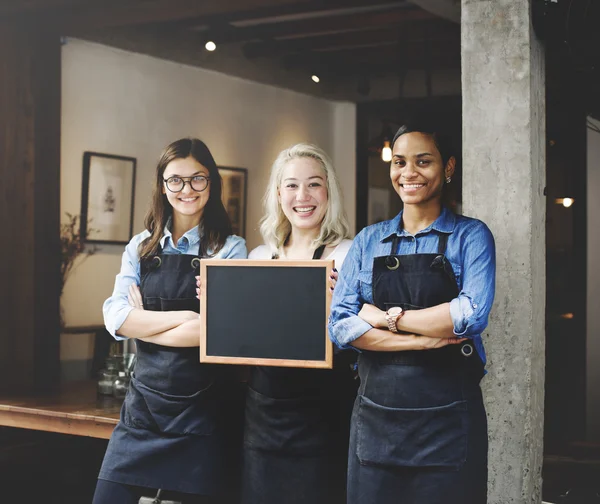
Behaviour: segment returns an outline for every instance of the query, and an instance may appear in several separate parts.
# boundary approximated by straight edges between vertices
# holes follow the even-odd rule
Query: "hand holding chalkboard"
[[[333,265],[333,260],[282,261],[262,260],[220,260],[202,259],[200,277],[201,277],[200,308],[201,327],[200,362],[298,367],[332,368],[333,351],[327,332],[331,293],[329,289]]]

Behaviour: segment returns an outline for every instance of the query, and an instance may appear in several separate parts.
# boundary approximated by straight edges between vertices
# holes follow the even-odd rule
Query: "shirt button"
[[[472,306],[474,309],[477,309],[478,305],[475,303],[473,303]]]

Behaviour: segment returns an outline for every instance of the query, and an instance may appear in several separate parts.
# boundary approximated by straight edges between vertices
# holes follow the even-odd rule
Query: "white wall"
[[[600,312],[598,308],[600,304],[600,264],[597,260],[598,251],[600,249],[600,133],[588,128],[587,141],[587,316],[586,385],[587,437],[588,441],[600,442],[600,364]],[[588,118],[596,127],[600,128],[600,122]]]
[[[73,39],[69,39],[63,47],[62,66],[61,212],[81,213],[82,154],[85,150],[137,157],[137,169],[134,218],[134,233],[141,232],[157,159],[162,149],[172,141],[182,137],[197,136],[206,142],[219,165],[248,168],[247,242],[250,249],[261,243],[257,225],[262,213],[261,202],[271,164],[280,150],[300,141],[314,142],[324,148],[333,158],[343,186],[346,209],[354,229],[355,214],[355,105],[324,100],[271,86],[251,82],[210,71]],[[109,245],[103,247],[74,270],[65,287],[62,302],[67,325],[102,324],[101,305],[111,292],[124,246]]]

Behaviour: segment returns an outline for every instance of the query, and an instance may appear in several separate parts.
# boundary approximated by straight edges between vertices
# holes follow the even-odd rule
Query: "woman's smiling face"
[[[183,189],[179,192],[173,192],[166,188],[166,183],[163,183],[163,192],[166,196],[173,209],[174,214],[179,214],[187,218],[193,218],[199,222],[202,216],[210,195],[210,183],[205,190],[198,192],[193,190],[190,183],[185,183]],[[165,180],[171,177],[182,177],[189,181],[189,177],[198,176],[209,177],[209,170],[197,161],[192,156],[183,159],[179,158],[172,160],[166,167],[163,174],[163,179]]]
[[[326,174],[317,160],[307,157],[291,159],[285,166],[282,172],[282,178],[279,190],[279,199],[282,210],[293,227],[304,229],[311,229],[319,227],[327,211],[328,205],[328,196]]]
[[[405,205],[423,205],[436,202],[440,203],[445,177],[451,177],[454,171],[454,157],[450,159],[444,168],[441,155],[432,136],[428,134],[417,132],[411,132],[400,135],[393,146],[393,155],[390,170],[390,178],[394,189],[398,194]]]

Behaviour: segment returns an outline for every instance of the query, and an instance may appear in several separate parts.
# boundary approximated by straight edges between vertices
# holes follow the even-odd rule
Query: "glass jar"
[[[118,376],[116,371],[111,369],[100,369],[97,384],[97,391],[99,395],[113,395],[113,385],[115,380]]]
[[[105,361],[105,365],[106,369],[110,370],[115,372],[115,374],[123,370],[123,359],[122,355],[109,355]]]
[[[120,371],[117,378],[113,381],[113,387],[112,391],[115,398],[122,399],[124,398],[129,387],[130,378],[128,374],[124,371]]]

